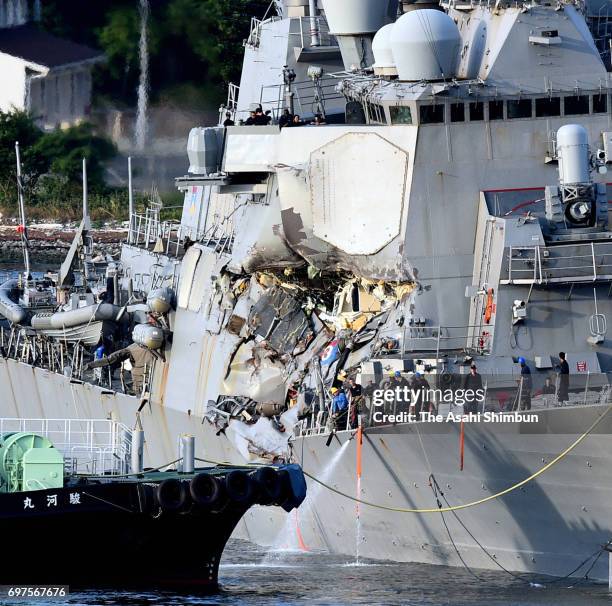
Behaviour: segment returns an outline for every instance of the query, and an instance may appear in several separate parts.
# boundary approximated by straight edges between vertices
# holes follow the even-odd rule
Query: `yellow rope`
[[[443,507],[419,509],[415,508],[405,508],[382,505],[363,500],[343,492],[323,482],[311,474],[303,470],[304,475],[331,491],[339,495],[358,503],[385,510],[403,513],[415,513],[419,514],[432,513],[441,513],[454,511],[464,509],[485,503],[510,493],[530,482],[542,474],[565,457],[589,435],[599,424],[610,411],[612,407],[608,407],[606,411],[598,417],[592,425],[587,430],[562,452],[539,470],[528,477],[510,487],[490,496],[471,502],[459,505]]]
[[[589,428],[562,452],[536,472],[519,482],[499,492],[484,498],[464,504],[452,506],[433,508],[405,508],[383,505],[363,500],[341,491],[323,482],[303,469],[304,475],[332,492],[358,503],[376,508],[394,512],[423,514],[428,513],[444,513],[464,509],[482,504],[508,494],[525,485],[535,479],[560,461],[579,445],[599,424],[608,414],[612,409],[610,405],[592,424]],[[227,466],[232,464],[206,459],[196,458],[197,460],[217,465]],[[259,467],[261,464],[247,464],[242,467]]]

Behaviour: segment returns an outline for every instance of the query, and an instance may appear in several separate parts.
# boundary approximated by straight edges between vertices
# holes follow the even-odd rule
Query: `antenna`
[[[91,241],[89,233],[90,227],[90,222],[88,206],[88,195],[87,172],[87,162],[85,157],[82,158],[82,182],[83,204],[83,217],[82,222],[83,228],[82,232],[83,254],[83,270],[84,276],[86,283],[89,279],[89,268],[88,263],[91,257]]]
[[[20,224],[18,228],[21,238],[25,269],[25,274],[24,274],[26,288],[29,284],[30,274],[29,244],[27,235],[27,231],[25,211],[24,194],[22,178],[20,154],[19,142],[17,140],[15,144],[17,179],[18,196],[19,204]]]
[[[128,191],[129,213],[128,241],[128,245],[132,243],[133,216],[134,210],[133,190],[132,175],[132,160],[131,156],[128,156]]]
[[[311,46],[314,47],[320,46],[320,37],[319,26],[317,16],[316,0],[309,0],[309,8],[310,26]]]
[[[89,216],[88,207],[88,200],[87,177],[87,169],[86,158],[82,158],[82,184],[83,206],[83,210],[82,212],[84,221],[88,221],[87,220]]]

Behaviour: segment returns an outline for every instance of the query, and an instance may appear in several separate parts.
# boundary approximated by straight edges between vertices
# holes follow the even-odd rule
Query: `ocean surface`
[[[612,604],[612,597],[606,585],[572,581],[556,582],[552,579],[537,579],[538,586],[531,586],[504,573],[477,571],[478,581],[467,570],[437,566],[366,561],[356,562],[349,557],[310,552],[267,552],[263,549],[243,541],[231,540],[227,547],[220,568],[221,592],[208,596],[157,592],[79,591],[61,599],[41,600],[2,601],[2,606],[56,606],[62,604],[77,606],[188,606],[192,605],[247,606],[340,605],[397,606],[582,606]]]

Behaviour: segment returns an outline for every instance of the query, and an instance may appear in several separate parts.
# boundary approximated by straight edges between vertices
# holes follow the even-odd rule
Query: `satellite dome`
[[[391,23],[386,25],[379,29],[373,39],[372,46],[372,50],[375,62],[373,66],[375,75],[397,75],[397,71],[394,60],[391,45],[391,34],[395,23]]]
[[[433,9],[422,9],[408,12],[403,15],[397,20],[391,33],[391,44],[393,56],[398,72],[400,80],[410,81],[431,80],[438,80],[455,76],[455,70],[461,44],[461,37],[457,26],[451,17],[441,11]]]

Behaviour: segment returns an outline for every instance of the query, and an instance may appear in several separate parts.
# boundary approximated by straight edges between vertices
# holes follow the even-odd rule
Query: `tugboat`
[[[287,512],[299,506],[305,497],[306,486],[301,469],[296,465],[249,467],[221,466],[195,468],[193,436],[181,436],[182,454],[177,469],[142,470],[143,431],[131,432],[118,423],[104,420],[82,423],[66,420],[23,420],[0,419],[0,531],[5,540],[13,544],[40,546],[28,551],[27,560],[12,557],[6,560],[0,570],[0,583],[58,585],[86,587],[148,587],[197,588],[206,592],[217,589],[219,563],[225,544],[245,512],[254,504],[282,506]],[[61,434],[75,437],[56,447],[48,437]],[[106,424],[106,444],[90,438]],[[38,425],[37,433],[25,429]],[[12,426],[18,431],[5,431]]]

